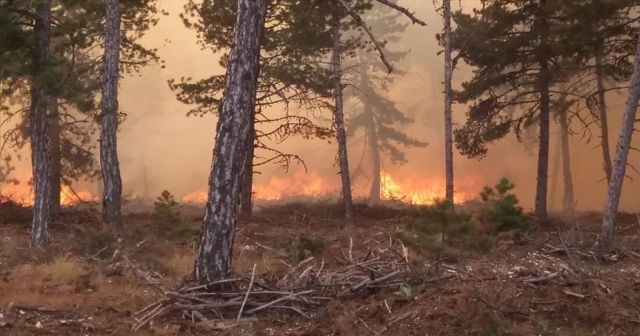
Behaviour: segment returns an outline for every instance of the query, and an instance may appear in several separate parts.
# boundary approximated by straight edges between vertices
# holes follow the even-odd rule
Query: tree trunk
[[[48,246],[50,242],[51,203],[50,166],[47,133],[47,92],[48,84],[44,75],[49,57],[49,49],[51,18],[51,0],[40,0],[35,3],[36,12],[34,29],[36,37],[36,45],[33,51],[33,75],[31,79],[30,131],[31,139],[31,152],[34,193],[33,216],[31,232],[31,246],[36,247]]]
[[[341,16],[337,8],[334,15],[332,31],[333,37],[332,63],[334,74],[334,82],[335,87],[334,92],[334,116],[337,133],[338,153],[342,186],[342,193],[345,209],[345,216],[346,226],[350,227],[354,225],[354,217],[353,206],[347,148],[346,132],[344,120],[343,101],[342,83],[341,36]],[[339,3],[336,7],[340,7]]]
[[[209,190],[205,216],[203,223],[203,230],[198,249],[194,270],[194,276],[200,283],[207,283],[228,276],[231,270],[232,249],[243,174],[246,166],[248,141],[255,107],[261,40],[266,14],[266,0],[239,0],[237,18],[234,35],[234,45],[230,54],[226,78],[226,88],[218,123],[212,166],[209,179]]]
[[[380,150],[378,142],[378,136],[375,122],[371,106],[368,102],[365,102],[364,108],[370,119],[370,126],[367,130],[367,136],[371,152],[372,172],[372,182],[370,192],[370,199],[373,204],[381,202],[381,163]]]
[[[600,234],[598,240],[598,247],[604,250],[608,249],[612,246],[618,205],[624,178],[629,153],[636,115],[638,103],[640,99],[640,38],[637,45],[633,75],[631,79],[627,103],[617,147],[616,152],[615,161],[613,162],[611,178],[609,185],[607,197],[603,214],[603,221]]]
[[[61,208],[61,163],[60,132],[58,98],[54,96],[49,96],[48,130],[50,157],[51,210],[52,217],[55,217],[59,215]]]
[[[444,41],[445,75],[444,84],[445,88],[444,92],[445,98],[444,114],[445,128],[445,159],[446,181],[446,199],[453,203],[454,199],[454,183],[453,160],[453,148],[452,125],[452,74],[451,43],[451,0],[443,0],[444,14]]]
[[[596,55],[596,76],[598,95],[598,107],[600,120],[601,134],[601,144],[603,159],[603,166],[608,183],[611,178],[611,173],[612,167],[610,151],[608,128],[608,120],[606,104],[606,98],[604,82],[604,75],[602,65],[602,61],[600,55]]]
[[[106,226],[112,228],[120,227],[122,223],[121,214],[121,203],[122,185],[117,150],[118,94],[119,66],[120,34],[121,17],[119,0],[106,0],[106,16],[105,39],[103,84],[101,107],[102,111],[100,133],[100,158],[103,182],[103,221]]]
[[[568,214],[574,214],[575,206],[573,183],[571,169],[569,128],[567,115],[568,111],[560,111],[561,141],[561,152],[562,160],[563,182],[564,187],[563,200],[563,211]]]
[[[538,89],[540,93],[539,140],[539,145],[535,207],[535,214],[538,219],[545,219],[547,215],[547,197],[548,175],[549,144],[550,128],[550,81],[549,64],[548,27],[546,15],[546,0],[539,0],[540,12],[537,18],[538,29],[540,29],[540,43],[538,55],[538,61],[540,68],[538,79]]]
[[[255,138],[255,117],[252,117],[249,134],[247,138],[246,153],[245,165],[242,178],[242,182],[240,194],[240,217],[246,219],[250,219],[252,215],[253,203],[253,163],[255,146],[254,142]]]

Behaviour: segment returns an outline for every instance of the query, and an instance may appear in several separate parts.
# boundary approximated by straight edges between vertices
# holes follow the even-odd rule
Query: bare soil
[[[294,313],[270,311],[245,322],[222,321],[204,326],[173,312],[159,317],[149,325],[133,332],[134,313],[160,298],[163,290],[175,288],[191,270],[194,243],[177,242],[157,232],[148,214],[127,215],[125,229],[115,239],[98,228],[95,213],[68,208],[53,226],[53,246],[47,250],[31,250],[28,245],[28,219],[24,209],[0,208],[0,313],[0,335],[375,335],[640,335],[640,262],[639,228],[634,215],[621,215],[617,235],[617,250],[603,256],[590,251],[598,230],[599,213],[583,213],[570,220],[556,219],[541,223],[524,237],[501,236],[490,253],[453,256],[424,255],[410,250],[411,262],[427,265],[434,274],[450,276],[413,288],[390,288],[335,299],[306,319]],[[284,273],[297,262],[287,250],[293,238],[302,235],[320,237],[326,246],[314,259],[333,268],[352,240],[354,254],[364,255],[371,248],[388,245],[413,214],[413,208],[358,207],[358,228],[347,231],[341,228],[340,210],[334,206],[300,204],[264,208],[252,220],[239,223],[235,243],[234,266],[237,272],[249,272],[256,263],[260,277]]]

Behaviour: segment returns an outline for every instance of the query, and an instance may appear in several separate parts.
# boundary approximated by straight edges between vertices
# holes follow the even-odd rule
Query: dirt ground
[[[124,232],[117,238],[99,231],[96,213],[68,208],[52,227],[53,244],[49,250],[31,250],[28,244],[29,209],[0,209],[0,335],[375,335],[640,335],[640,261],[639,228],[634,215],[622,215],[618,226],[616,251],[604,257],[592,255],[591,246],[597,233],[599,213],[583,213],[570,220],[556,219],[541,223],[524,237],[499,236],[491,252],[442,257],[410,251],[411,262],[428,265],[432,273],[443,278],[414,288],[391,288],[338,298],[317,310],[310,319],[287,313],[266,312],[245,323],[224,322],[204,327],[176,314],[161,316],[137,331],[133,331],[134,313],[161,297],[163,290],[175,288],[190,271],[193,263],[193,241],[178,241],[155,230],[149,214],[131,214],[126,216]],[[314,258],[331,268],[337,255],[352,242],[354,254],[363,254],[372,248],[388,245],[413,214],[412,208],[358,207],[358,226],[352,230],[341,230],[339,212],[335,207],[300,204],[268,207],[257,212],[252,220],[240,222],[235,241],[234,270],[247,273],[257,263],[259,275],[283,274],[295,261],[287,249],[293,239],[302,235],[318,237],[324,242],[324,249]],[[199,222],[198,210],[192,208],[194,226]]]

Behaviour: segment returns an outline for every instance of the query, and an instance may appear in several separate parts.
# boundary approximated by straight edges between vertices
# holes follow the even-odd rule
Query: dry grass
[[[81,301],[75,291],[76,287],[88,274],[84,266],[80,264],[78,260],[67,256],[55,258],[51,263],[35,265],[22,265],[12,270],[6,282],[0,284],[0,305],[50,306],[59,308],[72,306]]]
[[[169,256],[165,258],[161,261],[163,267],[168,275],[172,277],[180,277],[188,275],[193,269],[194,262],[195,258],[195,251],[191,248],[186,249],[177,250]]]

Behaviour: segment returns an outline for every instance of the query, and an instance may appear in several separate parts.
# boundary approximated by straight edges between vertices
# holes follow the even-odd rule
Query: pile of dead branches
[[[391,247],[385,249],[369,250],[367,254],[359,258],[352,255],[352,242],[349,248],[337,261],[338,265],[329,269],[324,262],[310,258],[290,267],[289,271],[279,279],[260,279],[254,267],[250,275],[239,275],[207,284],[186,286],[174,291],[167,291],[163,298],[136,313],[136,330],[144,326],[163,314],[170,312],[177,312],[194,322],[208,323],[212,321],[233,318],[238,320],[255,315],[260,312],[279,310],[293,312],[307,318],[318,308],[333,298],[354,295],[370,295],[382,288],[397,288],[404,285],[415,285],[439,280],[443,277],[428,278],[428,271],[415,269],[409,262],[407,252],[402,246],[399,252]]]

